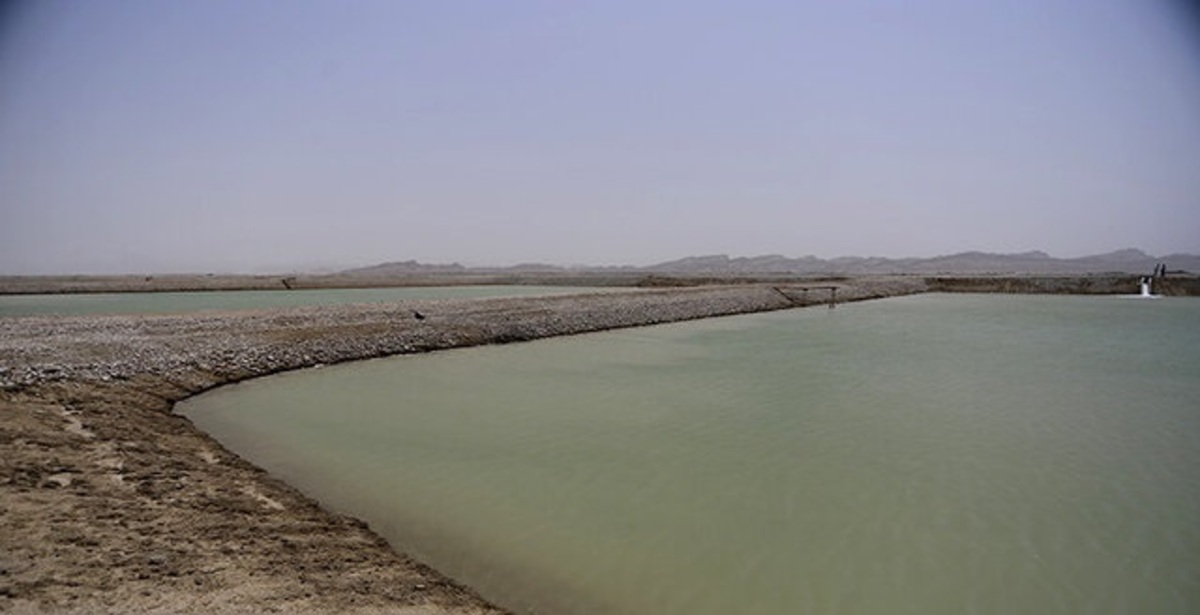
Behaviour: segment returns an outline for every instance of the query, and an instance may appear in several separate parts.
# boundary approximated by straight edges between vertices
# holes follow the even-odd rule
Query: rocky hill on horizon
[[[790,274],[813,275],[912,274],[922,275],[963,274],[1151,274],[1159,264],[1165,264],[1170,273],[1200,273],[1200,256],[1191,254],[1150,255],[1138,249],[1128,248],[1107,253],[1074,258],[1057,258],[1041,251],[1006,254],[973,251],[926,258],[897,258],[852,256],[823,259],[811,255],[794,258],[778,255],[743,257],[720,255],[692,256],[642,267],[630,266],[563,266],[535,263],[504,267],[466,267],[460,264],[423,264],[413,260],[386,263],[343,271],[345,275],[366,276],[402,275],[442,273],[501,272],[511,273],[600,272],[695,275],[700,274]]]

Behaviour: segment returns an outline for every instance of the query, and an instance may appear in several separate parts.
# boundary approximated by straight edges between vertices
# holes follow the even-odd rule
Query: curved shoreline
[[[0,467],[0,610],[8,612],[241,612],[503,613],[467,588],[398,553],[361,522],[325,511],[317,502],[229,452],[172,410],[175,402],[214,387],[287,370],[362,359],[804,306],[827,301],[828,291],[785,285],[748,285],[542,297],[424,301],[163,316],[25,317],[0,320],[0,442],[6,451]],[[838,302],[924,292],[923,280],[878,278],[838,283]]]

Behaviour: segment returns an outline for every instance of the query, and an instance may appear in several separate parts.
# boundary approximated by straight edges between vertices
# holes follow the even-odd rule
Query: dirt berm
[[[0,612],[110,613],[482,613],[503,612],[470,590],[396,551],[361,522],[325,511],[315,501],[232,454],[170,409],[181,399],[219,385],[291,369],[382,356],[801,306],[828,300],[828,289],[754,285],[656,291],[615,292],[554,297],[432,301],[160,316],[25,317],[0,320]],[[924,282],[911,279],[846,282],[837,289],[839,302],[923,291]]]

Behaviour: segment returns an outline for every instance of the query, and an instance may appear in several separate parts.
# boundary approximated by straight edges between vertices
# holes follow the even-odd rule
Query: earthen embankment
[[[328,512],[316,502],[232,454],[170,409],[176,401],[216,386],[286,370],[384,356],[803,306],[829,300],[828,289],[792,286],[746,285],[531,298],[426,301],[164,316],[20,317],[0,321],[0,528],[0,611],[228,613],[258,612],[465,613],[500,612],[470,590],[395,551],[361,522]],[[923,292],[922,280],[874,279],[837,285],[839,302]]]
[[[1141,276],[1124,274],[1096,275],[1047,276],[1019,275],[967,276],[935,276],[926,278],[925,282],[931,292],[1017,293],[1022,294],[1139,294]],[[1155,294],[1170,296],[1200,296],[1200,277],[1189,275],[1169,275],[1152,279],[1152,289]]]

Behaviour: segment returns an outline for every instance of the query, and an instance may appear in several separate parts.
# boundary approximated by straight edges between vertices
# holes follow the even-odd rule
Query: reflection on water
[[[184,405],[187,415],[235,450],[337,509],[360,516],[397,545],[510,607],[531,612],[622,613],[961,613],[1200,612],[1200,311],[1200,302],[1184,298],[1144,302],[1098,297],[933,296],[846,305],[838,310],[795,310],[367,362],[279,376],[218,390]]]
[[[318,289],[120,293],[47,294],[35,295],[0,295],[0,316],[112,314],[172,314],[211,310],[236,310],[383,302],[407,300],[557,295],[632,289],[594,288],[558,286],[457,286],[344,289]]]

